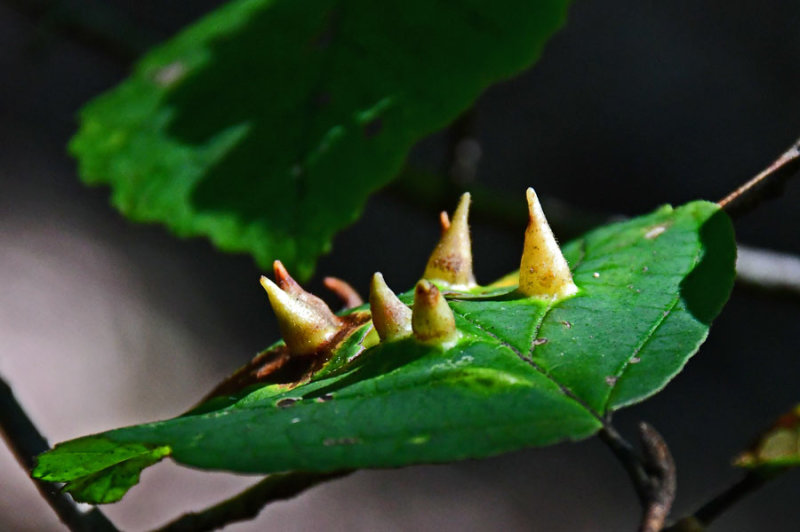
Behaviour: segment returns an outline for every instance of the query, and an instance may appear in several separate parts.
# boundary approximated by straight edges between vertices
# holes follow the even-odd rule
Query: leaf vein
[[[564,396],[574,401],[604,425],[606,420],[569,388],[557,380],[531,358],[527,356],[493,332],[475,321],[469,319],[464,315],[459,313],[460,316],[477,328],[481,330],[518,356],[522,361],[526,363],[552,383],[557,386]],[[553,308],[552,303],[548,308],[539,324],[537,324],[537,333],[547,313]]]

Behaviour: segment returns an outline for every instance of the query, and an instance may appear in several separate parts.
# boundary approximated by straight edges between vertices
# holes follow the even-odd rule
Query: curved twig
[[[703,505],[694,513],[681,519],[673,525],[665,529],[665,532],[691,532],[706,529],[714,520],[749,494],[757,490],[770,480],[775,475],[765,474],[757,470],[751,470],[742,479],[721,492]]]
[[[68,38],[92,49],[103,53],[120,64],[129,65],[163,37],[144,30],[140,26],[130,21],[118,10],[111,7],[105,2],[83,2],[84,5],[76,6],[66,2],[51,0],[2,0],[2,2],[18,12],[34,20],[42,29]]]
[[[35,466],[35,457],[49,448],[49,444],[36,428],[14,396],[10,386],[0,376],[0,432],[19,462],[27,472]],[[117,531],[116,527],[110,522],[102,512],[95,508],[85,512],[81,510],[69,495],[60,491],[55,484],[33,479],[39,491],[61,520],[71,531],[96,532]]]
[[[668,447],[661,435],[649,424],[642,422],[639,427],[645,463],[645,468],[648,472],[650,480],[648,494],[648,501],[640,527],[640,532],[658,532],[662,530],[674,502],[677,486],[675,464]]]
[[[599,439],[604,442],[623,466],[627,472],[641,505],[646,508],[648,501],[648,492],[649,476],[642,461],[636,453],[632,445],[619,434],[611,424],[607,422],[598,434]]]
[[[662,530],[673,503],[676,491],[676,473],[673,459],[666,443],[658,432],[649,424],[642,422],[639,426],[639,434],[644,456],[639,456],[634,449],[616,430],[608,421],[598,435],[601,440],[606,443],[627,471],[638,497],[643,510],[643,514],[639,532],[658,532]]]
[[[214,530],[234,522],[252,519],[257,516],[267,504],[280,500],[291,498],[320,483],[345,476],[353,472],[349,470],[330,473],[304,473],[300,472],[271,475],[258,483],[233,497],[197,513],[188,513],[154,531],[155,532],[194,532]]]

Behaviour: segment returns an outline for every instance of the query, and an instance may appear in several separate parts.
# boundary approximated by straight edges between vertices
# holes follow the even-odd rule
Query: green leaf
[[[734,464],[741,467],[774,472],[800,466],[800,404],[778,419],[771,427],[758,437],[751,447],[736,458]]]
[[[34,475],[43,480],[58,482],[65,482],[64,491],[70,492],[77,502],[110,503],[120,500],[131,487],[138,483],[140,474],[143,469],[158,462],[170,452],[169,447],[145,445],[137,443],[121,444],[99,437],[85,437],[57,445],[54,452],[41,455],[38,459]]]
[[[168,447],[177,462],[196,467],[258,473],[296,470],[321,472],[347,468],[385,467],[483,457],[528,446],[539,446],[588,437],[598,431],[608,413],[657,393],[682,367],[706,337],[710,322],[727,298],[734,276],[735,243],[729,218],[714,203],[694,202],[677,209],[666,206],[647,216],[598,229],[564,247],[579,294],[553,304],[521,295],[513,288],[481,287],[468,292],[446,291],[460,337],[455,345],[446,349],[417,342],[413,337],[370,346],[365,309],[353,311],[354,332],[331,352],[327,364],[303,382],[244,382],[241,371],[212,394],[214,398],[176,419],[115,430],[91,437],[125,447],[132,445]],[[40,476],[43,463],[50,464],[49,480],[71,480],[86,473],[88,469],[70,469],[67,443],[43,455],[34,475]],[[283,348],[280,343],[258,356],[253,367],[266,363]],[[52,473],[53,465],[65,461],[61,477]],[[96,465],[104,469],[111,459]],[[410,293],[400,297],[408,303]]]
[[[87,105],[81,112],[81,129],[70,144],[85,183],[112,185],[112,204],[135,221],[164,223],[180,236],[207,236],[224,251],[249,252],[265,268],[278,257],[301,278],[309,277],[317,256],[328,251],[333,234],[357,219],[369,194],[389,182],[398,172],[411,146],[420,138],[445,126],[469,106],[487,86],[520,72],[538,58],[548,37],[564,22],[568,0],[443,2],[430,0],[369,2],[364,0],[236,0],[218,10],[144,57],[128,80]]]

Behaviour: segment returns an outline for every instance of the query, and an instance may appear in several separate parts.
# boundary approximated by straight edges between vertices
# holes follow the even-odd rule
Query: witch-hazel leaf
[[[321,300],[298,285],[279,262],[275,264],[275,282],[262,278],[285,341],[273,344],[215,388],[200,405],[178,418],[114,430],[62,444],[42,455],[33,476],[55,482],[76,482],[87,501],[101,503],[129,488],[138,478],[137,471],[153,461],[127,461],[128,455],[167,449],[174,461],[193,467],[251,473],[294,471],[322,472],[365,467],[381,468],[485,457],[530,446],[541,446],[588,437],[599,431],[610,413],[651,396],[667,384],[699,348],[732,286],[736,246],[730,221],[715,203],[698,201],[676,208],[665,206],[649,214],[595,230],[559,249],[532,188],[527,194],[530,217],[519,271],[503,277],[503,282],[483,287],[474,284],[467,218],[469,196],[463,196],[452,220],[442,215],[442,238],[415,289],[395,296],[379,273],[372,277],[369,303],[334,314]],[[348,306],[359,301],[340,283],[336,289]]]

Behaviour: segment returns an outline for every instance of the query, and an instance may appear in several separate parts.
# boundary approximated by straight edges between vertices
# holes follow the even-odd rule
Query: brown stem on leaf
[[[271,475],[253,486],[229,499],[200,512],[186,514],[153,532],[196,532],[214,530],[225,526],[231,523],[255,518],[265,506],[272,502],[291,498],[320,483],[349,475],[352,471],[317,474],[300,472]]]
[[[37,455],[49,449],[49,444],[37,429],[15,397],[9,385],[0,376],[0,432],[19,462],[26,471],[30,471],[35,465]],[[93,532],[117,531],[116,527],[97,508],[86,512],[82,511],[69,495],[60,491],[57,485],[34,479],[37,489],[67,527],[72,531]]]
[[[768,167],[743,185],[718,202],[720,206],[732,217],[738,217],[752,210],[764,200],[779,196],[786,181],[800,170],[800,138],[793,145]]]

